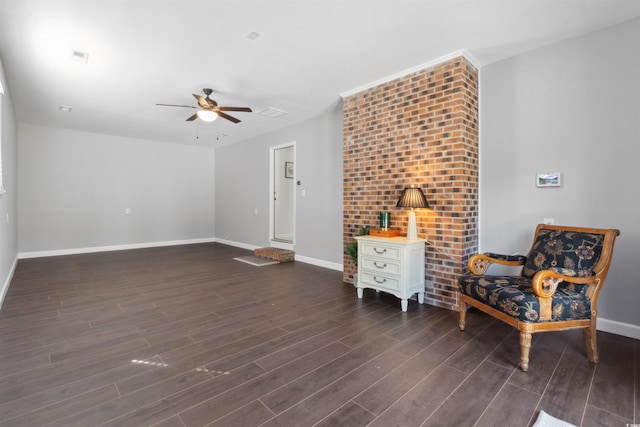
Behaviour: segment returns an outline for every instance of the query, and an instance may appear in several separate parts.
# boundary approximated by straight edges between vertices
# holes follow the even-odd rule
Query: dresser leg
[[[357,288],[357,295],[359,299],[362,299],[363,297],[363,288]]]
[[[419,292],[418,295],[418,301],[420,304],[424,304],[424,292]]]
[[[408,307],[408,300],[406,299],[402,299],[401,302],[402,311],[405,312],[407,311]]]

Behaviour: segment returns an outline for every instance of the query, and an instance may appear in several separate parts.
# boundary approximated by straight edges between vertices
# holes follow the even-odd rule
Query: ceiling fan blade
[[[157,106],[161,106],[176,107],[193,108],[197,108],[197,107],[185,105],[166,104],[165,104],[154,104]]]
[[[200,95],[194,94],[193,95],[197,101],[200,106],[201,107],[205,109],[209,109],[211,108],[209,104],[205,98]]]
[[[217,107],[217,110],[222,111],[227,111],[246,112],[252,112],[252,109],[247,107],[234,107],[220,106],[222,107]]]
[[[218,116],[224,118],[234,123],[238,123],[242,120],[240,120],[224,113],[225,112],[217,111]]]
[[[197,112],[196,114],[194,114],[187,119],[185,120],[188,121],[193,121],[198,118]]]

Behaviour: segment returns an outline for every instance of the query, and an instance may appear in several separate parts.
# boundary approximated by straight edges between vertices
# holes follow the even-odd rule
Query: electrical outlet
[[[125,214],[128,215],[130,215],[132,211],[131,208],[126,208],[125,210]]]

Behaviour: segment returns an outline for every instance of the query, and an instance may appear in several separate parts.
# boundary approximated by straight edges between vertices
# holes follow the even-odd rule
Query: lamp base
[[[408,216],[408,220],[407,239],[410,240],[417,240],[418,238],[417,230],[416,217],[414,210],[410,211]]]

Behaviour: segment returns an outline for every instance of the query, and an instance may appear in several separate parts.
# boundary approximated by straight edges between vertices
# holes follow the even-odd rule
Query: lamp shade
[[[202,120],[206,122],[211,122],[216,120],[218,116],[214,111],[208,110],[201,110],[196,113],[198,117]]]
[[[424,194],[420,188],[416,188],[412,186],[412,187],[404,189],[397,203],[396,207],[411,208],[430,208],[426,198]]]
[[[429,208],[429,206],[425,196],[421,189],[413,187],[404,189],[397,203],[396,207],[407,208],[412,208],[408,216],[407,239],[410,240],[414,240],[418,239],[417,228],[417,224],[415,212],[412,210],[415,208]]]

